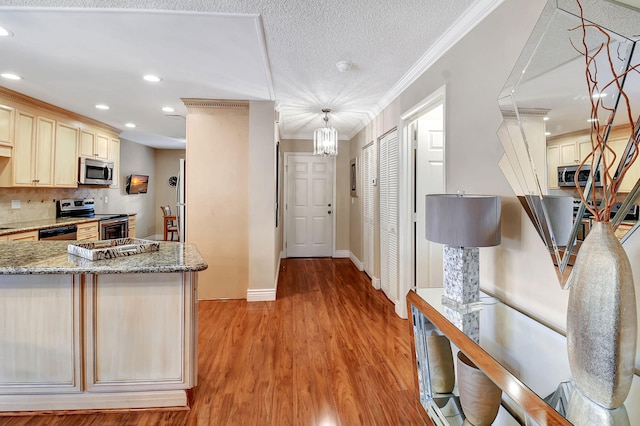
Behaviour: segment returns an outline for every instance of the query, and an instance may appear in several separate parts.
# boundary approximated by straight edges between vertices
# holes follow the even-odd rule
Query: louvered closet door
[[[397,129],[383,137],[380,141],[380,237],[381,287],[389,299],[395,302],[398,300],[398,262],[399,243],[398,232],[399,184],[398,180],[399,164],[399,145]]]
[[[373,180],[375,177],[375,149],[373,143],[363,148],[363,188],[364,232],[364,270],[370,277],[374,277],[374,187]]]

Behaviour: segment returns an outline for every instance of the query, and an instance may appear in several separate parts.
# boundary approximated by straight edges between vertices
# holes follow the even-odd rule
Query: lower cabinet
[[[81,391],[80,287],[80,276],[72,275],[47,275],[41,276],[29,275],[9,276],[5,275],[0,277],[0,355],[0,394],[55,394]]]
[[[77,240],[99,240],[99,221],[84,223],[77,225]]]
[[[186,390],[197,385],[197,274],[188,272],[163,273],[60,275],[0,275],[0,411],[75,410],[187,406]]]
[[[25,231],[27,232],[23,232],[7,235],[7,240],[12,241],[38,241],[39,237],[38,231]]]

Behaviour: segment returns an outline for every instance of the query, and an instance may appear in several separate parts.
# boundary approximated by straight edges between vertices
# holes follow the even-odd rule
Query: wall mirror
[[[600,32],[587,30],[583,39],[579,5],[576,0],[549,0],[497,100],[504,119],[497,133],[505,151],[500,166],[529,217],[549,250],[563,289],[582,240],[588,234],[592,219],[580,201],[573,179],[575,169],[591,150],[590,123],[591,100],[586,81],[585,58],[576,48],[585,45],[591,53],[606,43],[606,39]],[[640,14],[640,10],[615,2],[603,0],[580,0],[587,24],[595,23],[610,34],[611,65],[605,55],[596,56],[599,81],[611,81],[610,65],[619,73],[640,62]],[[616,152],[616,162],[633,154],[636,148],[629,137],[632,131],[639,132],[638,114],[640,110],[640,72],[627,73],[622,89],[632,101],[632,126],[621,96],[621,91],[614,85],[602,91],[600,101],[608,110],[598,118],[603,125],[611,116],[613,120],[606,130],[606,144]],[[625,175],[620,188],[612,222],[620,240],[630,238],[638,226],[638,207],[636,203],[639,194],[640,164],[639,159]],[[597,202],[601,182],[584,176],[585,193]],[[596,162],[594,172],[600,167]]]

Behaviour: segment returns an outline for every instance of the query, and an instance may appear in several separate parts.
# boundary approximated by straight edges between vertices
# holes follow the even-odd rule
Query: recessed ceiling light
[[[19,76],[19,75],[11,73],[2,73],[0,76],[2,76],[4,78],[12,80],[20,80],[23,78]]]
[[[137,126],[133,123],[126,123],[125,126],[129,128],[134,128]]]
[[[175,111],[174,108],[167,106],[163,107],[162,106],[162,111],[167,112],[173,112]]]
[[[548,121],[550,118],[548,116],[544,116],[546,117],[543,117],[543,121]]]
[[[545,132],[545,136],[550,136],[551,134],[551,132]]]
[[[591,118],[586,121],[590,123],[596,122],[600,121],[596,118]]]
[[[0,37],[14,36],[12,35],[14,34],[10,31],[2,27],[0,27]]]
[[[162,79],[159,77],[154,75],[149,74],[147,75],[143,76],[144,80],[151,82],[160,82]]]
[[[98,109],[103,110],[108,110],[109,108],[109,106],[104,104],[97,104],[94,106]]]

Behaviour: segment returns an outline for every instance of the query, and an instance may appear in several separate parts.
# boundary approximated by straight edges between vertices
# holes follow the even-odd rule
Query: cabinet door
[[[109,274],[94,276],[85,288],[85,334],[86,390],[92,392],[186,389],[195,385],[192,370],[196,368],[192,363],[195,346],[192,330],[196,325],[193,318],[194,303],[192,299],[192,284],[183,273],[150,273],[146,274]]]
[[[577,149],[579,157],[578,158],[581,163],[587,156],[588,156],[592,149],[591,142],[590,140],[586,140],[582,141],[578,141],[577,144]]]
[[[77,149],[78,145],[78,137],[79,129],[64,123],[58,123],[57,128],[55,146],[54,169],[54,186],[61,187],[77,187],[78,169]]]
[[[53,161],[54,157],[55,121],[44,117],[37,117],[37,123],[35,143],[35,170],[32,171],[32,175],[37,186],[53,186]]]
[[[0,321],[0,393],[5,395],[79,392],[81,383],[80,320],[80,297],[79,276],[60,274],[56,275],[0,275],[0,289],[2,293],[0,300],[0,313],[11,321]]]
[[[94,147],[96,138],[95,133],[83,130],[81,132],[81,137],[79,147],[79,156],[90,157],[94,157]]]
[[[119,187],[119,173],[120,151],[120,143],[119,139],[111,138],[109,148],[109,160],[113,161],[114,165],[113,178],[113,183],[111,187]]]
[[[77,225],[77,240],[99,240],[99,225],[97,221],[96,222],[86,223]]]
[[[7,238],[9,241],[38,241],[39,238],[38,231],[27,231],[25,232],[24,232],[13,234],[8,235]]]
[[[551,189],[558,188],[558,175],[557,171],[559,164],[559,146],[549,146],[547,149],[547,159],[548,185]]]
[[[128,237],[131,238],[135,238],[136,236],[136,215],[129,215],[128,218]]]
[[[96,137],[96,141],[94,149],[94,155],[98,158],[105,159],[105,160],[109,158],[109,139],[107,136],[98,134]]]
[[[576,164],[577,160],[576,150],[576,146],[575,142],[570,142],[572,143],[568,143],[560,145],[560,165],[572,165]]]
[[[35,157],[35,152],[33,148],[33,139],[36,120],[35,116],[19,110],[16,115],[16,128],[15,141],[13,149],[13,184],[17,186],[30,186],[33,184],[31,175],[32,163]]]
[[[0,144],[7,145],[12,145],[14,138],[14,117],[15,109],[8,106],[0,105]]]

